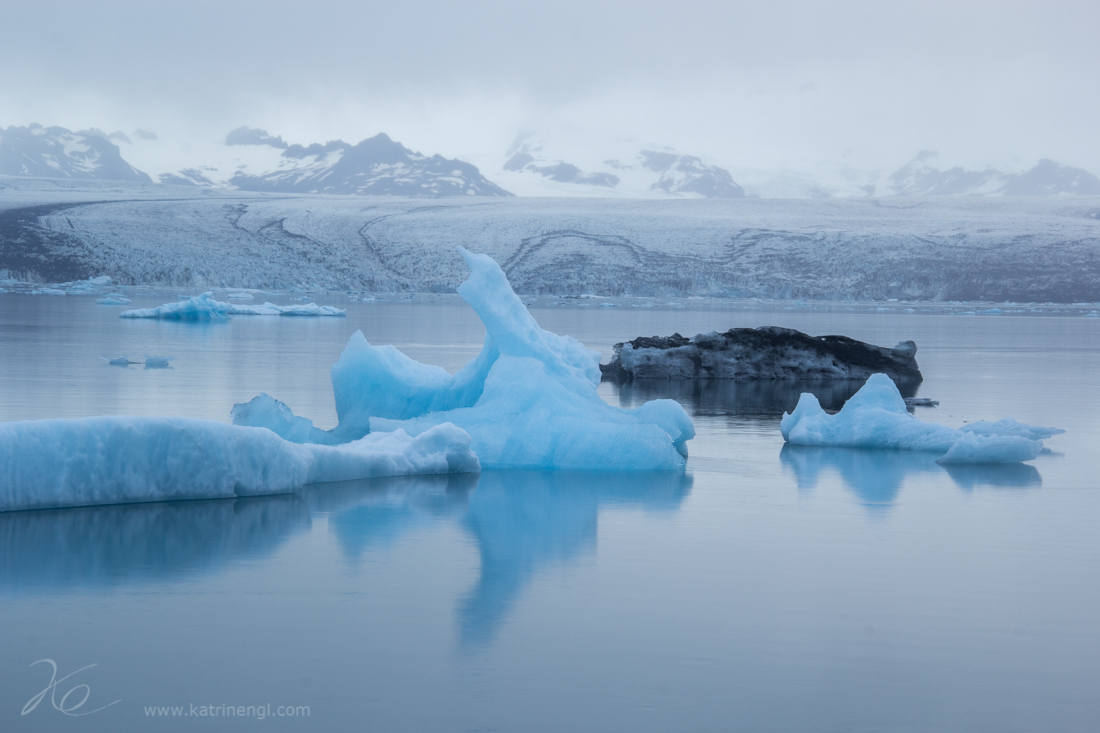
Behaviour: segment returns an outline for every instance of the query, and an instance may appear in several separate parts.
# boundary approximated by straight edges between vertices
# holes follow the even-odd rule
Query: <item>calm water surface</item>
[[[321,485],[290,496],[0,513],[0,730],[648,731],[1091,731],[1100,727],[1100,414],[1096,378],[1100,364],[1100,319],[1063,316],[942,316],[887,313],[566,307],[533,309],[541,325],[609,354],[612,343],[637,336],[774,324],[888,344],[912,337],[926,379],[918,393],[942,402],[917,416],[950,424],[1005,417],[1066,428],[1031,465],[943,468],[920,454],[784,447],[778,417],[795,403],[801,387],[771,384],[647,384],[600,387],[608,402],[630,406],[655,397],[674,396],[692,413],[699,434],[683,474],[597,474],[517,472]],[[465,305],[352,302],[346,319],[238,318],[221,325],[126,320],[88,298],[0,294],[0,420],[115,414],[183,415],[227,420],[231,405],[266,391],[326,428],[336,423],[327,373],[353,330],[453,371],[478,352],[484,331]],[[57,677],[97,664],[56,685],[55,700],[89,698],[79,712],[122,701],[84,717],[67,718],[46,699],[24,716],[20,712],[51,680],[46,657],[57,662]],[[173,356],[170,369],[108,367],[100,358],[135,352]],[[186,716],[199,706],[271,706],[267,719]],[[855,387],[810,385],[824,400],[838,407]],[[180,706],[183,718],[149,717],[151,706]],[[309,706],[309,717],[278,717],[278,706]],[[134,308],[172,300],[164,295],[135,300]]]

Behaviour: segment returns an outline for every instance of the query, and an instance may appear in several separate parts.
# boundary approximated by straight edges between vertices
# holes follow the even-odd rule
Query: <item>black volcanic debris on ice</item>
[[[689,339],[677,333],[669,337],[641,337],[614,346],[614,355],[609,364],[600,366],[605,381],[628,382],[638,379],[720,379],[743,380],[763,379],[832,380],[862,380],[875,373],[885,373],[898,383],[919,383],[923,379],[915,358],[917,347],[913,341],[904,341],[892,348],[880,347],[843,336],[811,336],[793,329],[770,326],[757,328],[735,328],[723,333],[712,332]]]

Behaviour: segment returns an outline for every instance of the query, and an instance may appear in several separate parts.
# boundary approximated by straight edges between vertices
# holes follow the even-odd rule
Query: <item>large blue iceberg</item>
[[[1043,446],[1041,440],[1065,432],[1059,429],[1025,425],[1008,418],[993,423],[983,421],[955,429],[940,424],[924,422],[907,413],[905,402],[893,381],[884,374],[875,374],[849,399],[838,413],[831,415],[825,412],[814,395],[803,392],[794,411],[782,417],[780,429],[785,440],[794,445],[826,446],[924,451],[940,453],[939,463],[1014,463],[1037,458]]]
[[[695,436],[693,423],[675,400],[655,400],[633,410],[609,406],[598,394],[600,356],[575,339],[542,330],[512,290],[503,271],[490,257],[459,248],[472,273],[457,291],[476,310],[488,333],[480,354],[453,376],[439,367],[416,362],[390,345],[374,346],[359,332],[354,333],[331,373],[339,424],[333,431],[319,431],[312,423],[260,398],[247,410],[237,409],[233,418],[237,424],[268,427],[290,440],[330,442],[357,438],[375,431],[403,430],[414,437],[447,422],[466,431],[483,468],[516,468],[606,470],[679,469],[685,465],[686,442]]]

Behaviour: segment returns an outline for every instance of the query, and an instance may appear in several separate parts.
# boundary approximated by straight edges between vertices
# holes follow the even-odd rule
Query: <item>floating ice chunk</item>
[[[233,306],[230,313],[234,315],[249,315],[253,314],[262,315],[332,317],[346,317],[346,310],[337,308],[333,306],[320,306],[314,303],[299,305],[278,306],[270,303],[265,303],[262,311],[252,311],[257,306]],[[275,313],[270,312],[273,308]]]
[[[306,443],[329,444],[344,442],[329,432],[314,427],[313,422],[307,418],[296,416],[286,404],[264,393],[249,401],[234,405],[231,411],[231,418],[234,425],[267,428],[286,440],[296,443]],[[349,437],[358,438],[367,433],[363,432]]]
[[[310,452],[281,439],[268,430],[236,427],[217,422],[183,418],[95,417],[85,418],[0,423],[0,510],[6,510],[181,499],[214,498],[289,492],[307,481],[312,460]]]
[[[470,449],[471,440],[467,433],[453,425],[444,423],[436,426],[412,438],[403,429],[388,433],[372,433],[358,440],[336,446],[320,445],[306,445],[314,457],[308,479],[310,483],[328,482],[388,476],[459,473],[475,473],[480,471],[479,459]]]
[[[113,358],[101,357],[100,358],[108,362],[108,364],[115,366],[127,366],[132,363],[141,363],[141,361],[137,359],[135,354],[130,354]]]
[[[152,318],[201,321],[224,320],[233,315],[333,316],[338,317],[345,317],[347,311],[330,306],[319,306],[314,304],[280,306],[270,303],[259,305],[242,305],[214,300],[212,292],[208,291],[185,301],[165,304],[155,308],[124,311],[120,316],[126,318]]]
[[[1033,440],[1042,440],[1056,435],[1065,433],[1064,429],[1028,425],[1020,423],[1010,417],[995,422],[981,421],[967,424],[959,429],[963,432],[986,436],[1017,436]]]
[[[404,430],[416,436],[439,424],[451,422],[471,434],[473,449],[485,467],[562,468],[612,470],[673,469],[683,467],[687,441],[695,436],[693,425],[681,406],[673,400],[658,400],[629,411],[608,406],[595,391],[600,379],[599,355],[572,338],[557,335],[541,329],[511,289],[503,272],[491,258],[459,249],[471,269],[471,277],[458,288],[459,294],[476,310],[488,333],[481,353],[454,376],[436,367],[419,364],[390,346],[372,347],[360,333],[355,334],[331,372],[340,427],[354,426],[361,430],[368,418],[371,430]]]
[[[120,314],[120,318],[154,318],[174,320],[208,321],[217,320],[227,320],[230,304],[213,300],[213,293],[209,291],[180,302],[164,304],[155,308],[127,310]]]
[[[803,392],[794,411],[790,414],[784,414],[780,426],[784,439],[793,444],[869,448],[887,448],[946,452],[960,436],[958,432],[946,426],[917,420],[907,412],[904,400],[891,379],[882,374],[874,374],[835,416],[827,414],[813,394]]]
[[[1040,441],[1012,435],[982,435],[968,432],[961,435],[944,456],[940,457],[937,462],[943,464],[987,464],[1014,463],[1031,460],[1038,456],[1043,445]]]
[[[252,300],[254,297],[252,293],[244,291],[238,292],[227,292],[226,298],[232,300]]]
[[[95,303],[103,305],[127,305],[132,303],[132,300],[120,294],[112,293],[105,297],[96,300]]]
[[[1043,443],[1025,436],[1051,430],[1022,425],[1013,421],[1001,421],[997,423],[975,423],[987,433],[979,437],[979,431],[964,432],[940,424],[923,422],[907,413],[905,402],[893,382],[884,373],[871,376],[860,390],[834,415],[826,414],[813,394],[803,393],[794,411],[783,416],[779,427],[784,439],[792,444],[862,448],[880,448],[939,452],[951,456],[950,462],[1014,462],[1036,458]],[[984,438],[979,441],[968,439],[952,453],[952,448],[967,436]]]
[[[29,294],[36,295],[66,295],[66,291],[58,288],[40,288],[31,290]]]
[[[500,354],[488,338],[480,354],[453,376],[438,366],[418,363],[391,345],[372,346],[358,330],[350,338],[345,349],[331,371],[337,414],[342,427],[355,429],[365,434],[370,430],[370,417],[402,419],[474,405],[481,396],[486,376]]]
[[[229,425],[217,421],[181,418],[129,417],[97,417],[0,423],[0,511],[165,500],[218,498],[291,492],[307,483],[426,473],[477,472],[480,467],[466,432],[445,424],[414,438],[404,433],[374,435],[340,446],[300,445],[283,439],[268,429]]]
[[[144,363],[147,368],[169,368],[169,362],[174,359],[174,357],[170,357],[144,354]]]

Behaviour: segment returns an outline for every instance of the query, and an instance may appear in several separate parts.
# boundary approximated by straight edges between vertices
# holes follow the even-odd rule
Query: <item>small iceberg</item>
[[[136,359],[136,355],[132,354],[112,358],[106,357],[99,357],[110,365],[126,367],[133,363],[141,363],[141,360]]]
[[[259,305],[247,305],[216,301],[211,290],[183,301],[165,304],[152,308],[123,311],[119,316],[123,318],[145,318],[196,321],[216,321],[225,320],[234,315],[326,316],[331,317],[346,317],[346,311],[332,306],[319,306],[314,303],[299,305],[280,306],[270,303]]]
[[[128,305],[132,303],[132,300],[121,294],[113,293],[94,301],[98,304],[103,305]]]
[[[884,374],[874,374],[835,416],[826,413],[814,395],[803,392],[794,411],[782,417],[780,429],[785,441],[795,445],[803,445],[924,451],[940,453],[940,463],[1012,463],[1036,459],[1043,446],[1041,439],[1064,432],[1059,429],[1024,425],[1009,418],[996,422],[973,423],[957,430],[940,424],[918,420],[907,412],[905,402],[893,381]]]

